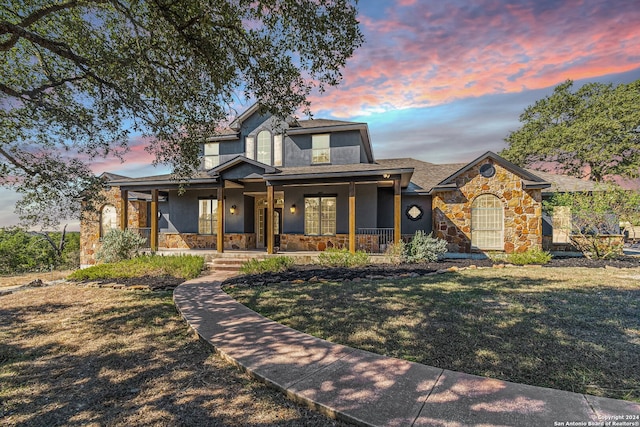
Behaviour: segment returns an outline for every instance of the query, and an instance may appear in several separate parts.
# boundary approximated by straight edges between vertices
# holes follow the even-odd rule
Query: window
[[[471,223],[471,238],[473,246],[480,249],[495,249],[500,250],[504,249],[503,234],[503,206],[500,200],[496,196],[488,194],[484,194],[477,197],[472,204],[471,212],[472,216]]]
[[[273,154],[274,156],[273,162],[273,166],[283,166],[282,160],[283,154],[283,134],[279,134],[274,136]]]
[[[330,135],[327,134],[323,135],[312,135],[312,163],[316,164],[319,163],[330,163]]]
[[[217,234],[217,207],[218,203],[217,199],[203,199],[199,201],[199,213],[198,234]]]
[[[272,165],[272,146],[271,133],[265,130],[258,133],[257,140],[257,161],[265,164]]]
[[[336,197],[305,197],[305,234],[310,235],[336,235]]]
[[[100,237],[104,237],[111,229],[117,229],[117,213],[116,208],[112,205],[105,205],[102,209],[100,215]]]
[[[246,157],[253,160],[255,159],[255,138],[251,136],[251,137],[247,136],[245,139],[245,143]]]
[[[204,169],[208,170],[213,168],[219,165],[219,143],[205,143],[204,146],[204,150],[203,163]]]

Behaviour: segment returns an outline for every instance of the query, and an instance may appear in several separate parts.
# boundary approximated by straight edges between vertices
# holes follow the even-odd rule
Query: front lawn
[[[404,279],[335,282],[309,281],[299,284],[288,283],[258,287],[231,286],[224,289],[252,309],[276,321],[330,341],[428,365],[516,382],[614,398],[640,401],[640,269],[530,268],[482,269]]]
[[[345,426],[293,403],[282,394],[252,379],[214,353],[209,345],[198,339],[176,311],[170,292],[130,291],[87,287],[69,284],[58,284],[35,289],[21,290],[9,295],[0,295],[0,422],[2,426],[290,426]]]

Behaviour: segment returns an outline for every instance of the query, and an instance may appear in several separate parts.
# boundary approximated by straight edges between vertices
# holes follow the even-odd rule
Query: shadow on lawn
[[[291,327],[334,342],[436,367],[529,384],[621,399],[640,400],[640,289],[603,288],[599,290],[550,288],[563,282],[513,277],[488,279],[481,286],[478,278],[461,275],[437,275],[418,279],[334,284],[308,283],[297,285],[271,285],[267,288],[231,290],[239,300],[264,315]]]
[[[94,424],[105,425],[326,425],[332,422],[321,416],[297,407],[278,394],[253,381],[230,365],[211,355],[211,348],[195,338],[177,314],[168,294],[137,293],[140,301],[93,310],[82,306],[82,288],[69,287],[67,291],[80,293],[74,303],[34,303],[8,304],[9,299],[4,297],[0,330],[0,371],[4,383],[0,390],[0,424],[37,426]]]

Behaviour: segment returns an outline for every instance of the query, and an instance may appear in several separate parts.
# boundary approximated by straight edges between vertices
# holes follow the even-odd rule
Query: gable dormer
[[[342,165],[374,162],[367,124],[343,121],[322,119],[298,120],[293,117],[282,120],[260,110],[258,104],[254,104],[231,123],[228,128],[219,134],[211,137],[201,148],[201,169],[209,170],[239,155],[266,165],[277,167],[294,167],[320,165]]]

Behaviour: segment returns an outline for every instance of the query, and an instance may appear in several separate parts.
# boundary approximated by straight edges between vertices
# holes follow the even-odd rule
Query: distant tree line
[[[80,236],[78,232],[32,232],[16,227],[0,228],[0,275],[57,269],[77,268],[79,264]]]

